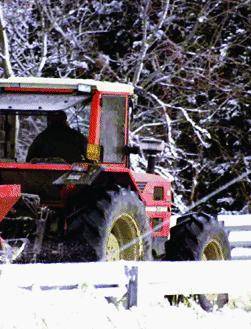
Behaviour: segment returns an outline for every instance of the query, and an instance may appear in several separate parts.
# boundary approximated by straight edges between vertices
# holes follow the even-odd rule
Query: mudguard
[[[0,222],[1,222],[9,211],[18,200],[20,198],[21,194],[21,189],[20,185],[0,185]]]

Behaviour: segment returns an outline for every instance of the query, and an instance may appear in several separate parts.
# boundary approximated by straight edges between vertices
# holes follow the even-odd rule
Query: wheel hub
[[[112,227],[108,236],[106,247],[106,257],[108,261],[114,261],[122,259],[127,260],[138,260],[142,259],[143,251],[143,239],[142,241],[140,230],[136,221],[133,217],[127,214],[121,214],[115,221]]]
[[[118,241],[114,234],[110,233],[107,244],[106,255],[108,261],[115,261],[120,260],[120,246]]]
[[[201,259],[204,261],[211,260],[224,260],[224,257],[221,245],[220,244],[216,239],[213,239],[208,242],[204,248]]]
[[[214,239],[210,241],[204,248],[201,259],[202,261],[219,260],[224,260],[224,256],[222,250],[222,248],[220,244],[217,240]],[[219,294],[205,294],[205,296],[210,303],[212,303],[212,305],[217,305],[218,299]]]

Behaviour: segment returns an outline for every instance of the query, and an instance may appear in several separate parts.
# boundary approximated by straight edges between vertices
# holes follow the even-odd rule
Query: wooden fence
[[[63,264],[48,264],[0,265],[0,285],[9,286],[13,288],[30,290],[39,289],[44,292],[55,289],[62,290],[81,289],[84,285],[95,287],[97,293],[107,298],[110,297],[122,298],[122,296],[127,297],[127,307],[137,306],[141,306],[155,298],[164,298],[164,295],[180,294],[184,295],[197,294],[230,293],[241,295],[251,292],[250,277],[251,279],[251,261],[247,260],[236,260],[238,261],[178,262],[111,262]]]
[[[228,235],[229,240],[231,249],[232,260],[251,260],[251,214],[247,214],[245,215],[219,215],[218,218],[219,222],[222,222]]]
[[[2,286],[19,289],[31,290],[38,289],[45,292],[51,290],[65,290],[80,289],[84,286],[90,286],[96,289],[97,294],[107,298],[113,297],[118,298],[127,297],[127,308],[134,306],[141,306],[155,298],[162,298],[166,295],[179,294],[183,295],[200,294],[227,293],[241,295],[251,293],[251,287],[250,283],[251,273],[251,218],[249,214],[240,216],[219,216],[219,221],[223,223],[226,230],[229,235],[232,252],[232,257],[237,261],[177,262],[127,262],[123,261],[117,262],[75,263],[65,264],[10,264],[0,265],[0,291]],[[247,253],[244,255],[234,255],[234,251],[239,249],[250,250],[250,257]]]

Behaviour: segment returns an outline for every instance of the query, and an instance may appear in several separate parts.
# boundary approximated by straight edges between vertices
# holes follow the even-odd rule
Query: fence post
[[[125,268],[125,273],[127,276],[129,280],[127,287],[127,309],[129,309],[134,306],[137,306],[138,294],[138,286],[137,288],[138,282],[138,268],[137,266],[133,266],[130,268],[129,269],[126,265]]]

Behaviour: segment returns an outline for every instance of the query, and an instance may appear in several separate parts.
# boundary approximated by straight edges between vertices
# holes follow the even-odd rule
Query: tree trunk
[[[13,76],[13,71],[11,65],[9,52],[8,39],[6,31],[6,24],[4,18],[3,11],[3,7],[1,3],[0,6],[0,47],[1,51],[0,55],[1,59],[1,65],[4,71],[4,76],[7,78],[11,76]]]

